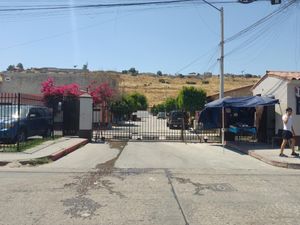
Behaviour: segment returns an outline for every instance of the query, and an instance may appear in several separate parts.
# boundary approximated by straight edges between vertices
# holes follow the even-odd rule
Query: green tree
[[[10,65],[7,67],[7,71],[12,71],[16,68],[15,67],[14,65]]]
[[[133,111],[132,107],[131,109],[131,104],[125,96],[122,96],[121,98],[112,102],[111,101],[110,108],[112,113],[113,113],[121,119],[124,115],[127,115],[129,117]]]
[[[206,92],[202,89],[198,89],[194,87],[183,87],[178,96],[177,101],[179,108],[186,111],[192,113],[190,114],[194,115],[195,111],[203,109],[206,101]]]
[[[161,70],[157,71],[157,75],[160,76],[162,76],[163,75],[161,71],[159,71]]]
[[[130,74],[135,76],[138,75],[139,71],[138,73],[138,70],[137,70],[133,67],[129,69],[128,72],[132,73]]]
[[[178,108],[177,101],[175,98],[167,98],[164,104],[166,112],[171,112],[169,111],[176,110]]]
[[[83,65],[82,70],[87,71],[88,69],[88,63],[87,63]]]
[[[16,68],[17,68],[22,71],[24,70],[24,68],[22,63],[18,63],[16,66]]]
[[[137,92],[134,93],[129,95],[128,97],[130,100],[130,97],[133,101],[135,111],[140,110],[147,110],[148,106],[148,102],[146,96]]]

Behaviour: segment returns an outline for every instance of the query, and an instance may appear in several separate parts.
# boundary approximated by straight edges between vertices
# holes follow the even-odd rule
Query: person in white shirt
[[[281,146],[280,157],[289,157],[283,153],[285,147],[288,141],[291,141],[290,146],[292,150],[292,156],[299,156],[299,154],[295,152],[294,145],[295,147],[295,138],[294,140],[295,132],[293,126],[293,120],[292,115],[293,111],[292,108],[288,107],[286,110],[286,113],[282,116],[283,126],[283,131],[282,136],[283,140]]]

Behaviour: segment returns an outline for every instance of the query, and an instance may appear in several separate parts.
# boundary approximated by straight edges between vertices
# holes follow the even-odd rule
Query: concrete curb
[[[258,154],[251,150],[250,151],[242,149],[242,148],[232,143],[226,143],[226,146],[233,148],[238,151],[248,155],[261,161],[270,165],[283,168],[296,169],[300,169],[300,163],[293,163],[283,162],[272,160],[269,159]]]
[[[86,139],[79,143],[75,145],[65,149],[59,151],[47,157],[53,161],[55,161],[65,156],[81,147],[85,145],[90,141]]]
[[[15,160],[18,162],[23,165],[27,164],[31,164],[33,161],[37,160],[46,159],[50,160],[55,161],[71,153],[76,150],[85,145],[90,141],[86,139],[77,144],[67,148],[61,150],[50,155],[41,157],[28,159],[24,160]],[[6,165],[12,162],[10,161],[0,161],[0,167]]]

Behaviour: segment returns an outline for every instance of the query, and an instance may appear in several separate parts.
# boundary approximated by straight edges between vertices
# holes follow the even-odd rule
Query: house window
[[[296,114],[299,115],[300,115],[300,97],[296,97]]]

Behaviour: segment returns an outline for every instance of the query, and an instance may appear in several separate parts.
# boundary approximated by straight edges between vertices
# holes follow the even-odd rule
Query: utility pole
[[[224,43],[224,11],[223,7],[220,8],[221,22],[221,39],[220,46],[221,50],[220,63],[220,80],[219,97],[220,99],[224,97]]]
[[[219,12],[220,12],[221,24],[221,37],[220,46],[221,50],[220,61],[220,77],[219,98],[223,98],[224,96],[224,43],[224,9],[223,7],[219,8],[214,5],[206,0],[201,0],[204,2],[208,5],[215,9]]]

